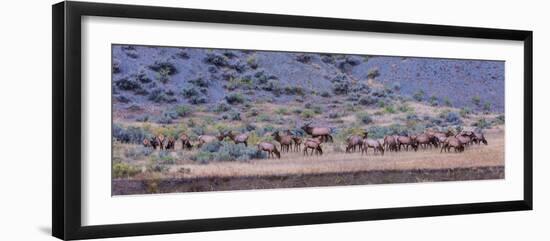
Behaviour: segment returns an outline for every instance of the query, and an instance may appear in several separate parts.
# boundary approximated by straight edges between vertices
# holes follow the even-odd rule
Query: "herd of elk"
[[[381,139],[371,139],[367,131],[363,132],[362,135],[351,135],[346,138],[345,143],[346,145],[345,152],[350,153],[360,151],[362,155],[367,153],[369,148],[373,149],[374,154],[384,155],[384,151],[394,152],[407,151],[412,150],[416,152],[419,148],[423,149],[434,148],[441,148],[440,152],[450,152],[452,148],[456,152],[463,152],[467,146],[475,144],[489,144],[483,133],[475,131],[462,131],[455,135],[452,131],[443,132],[439,131],[428,130],[424,132],[416,135],[388,135]],[[280,158],[282,152],[298,152],[302,148],[303,155],[323,155],[322,143],[327,142],[333,142],[332,131],[330,127],[317,127],[311,126],[311,123],[306,123],[300,128],[312,138],[294,134],[291,130],[281,131],[276,131],[270,134],[276,142],[279,143],[280,151],[275,144],[268,142],[261,142],[257,144],[257,149],[261,151],[267,152],[269,158],[274,157]],[[218,141],[222,141],[227,137],[236,144],[241,144],[248,146],[249,135],[246,133],[234,133],[233,130],[215,135],[202,135],[198,136],[196,145],[191,144],[191,139],[187,134],[183,133],[177,138],[171,136],[167,137],[161,134],[155,137],[150,138],[146,138],[142,141],[144,146],[162,150],[174,150],[178,140],[181,141],[182,149],[190,150],[195,146],[199,148],[208,143]]]

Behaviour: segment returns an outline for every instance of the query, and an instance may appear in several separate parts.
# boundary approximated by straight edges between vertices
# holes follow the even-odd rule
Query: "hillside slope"
[[[278,104],[285,104],[307,101],[315,103],[329,97],[338,98],[352,105],[378,106],[382,102],[388,102],[397,98],[422,102],[434,106],[446,106],[500,113],[504,113],[504,61],[485,61],[376,56],[298,53],[212,49],[113,45],[113,86],[114,112],[136,108],[155,107],[165,109],[184,104],[204,105],[209,107],[222,102],[240,101],[239,97],[254,102],[262,101]]]

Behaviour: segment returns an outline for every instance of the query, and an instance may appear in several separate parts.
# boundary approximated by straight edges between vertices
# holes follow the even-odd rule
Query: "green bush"
[[[420,101],[419,102],[424,100],[425,96],[425,92],[422,90],[420,90],[416,92],[413,96],[413,97],[416,101]]]
[[[491,123],[489,122],[484,118],[481,118],[477,120],[477,121],[472,125],[481,129],[484,129],[490,127]]]
[[[317,105],[313,106],[310,108],[310,109],[314,111],[315,114],[321,114],[323,111],[322,107]]]
[[[221,112],[225,112],[231,110],[231,108],[227,103],[221,102],[219,103],[218,103],[214,109],[214,112],[221,113]]]
[[[399,111],[404,112],[414,112],[414,108],[409,106],[409,105],[405,103],[405,104],[400,105],[398,108]]]
[[[245,100],[242,94],[238,93],[233,93],[225,97],[226,101],[230,104],[234,105],[236,104],[240,104],[244,103]]]
[[[472,103],[477,106],[479,106],[481,102],[481,100],[479,96],[477,95],[473,97],[472,98]]]
[[[256,57],[251,56],[249,58],[248,56],[247,63],[248,64],[250,68],[255,69],[259,68],[258,67],[258,64],[255,58]]]
[[[499,125],[505,124],[505,116],[502,114],[501,114],[496,117],[495,118],[493,121],[494,124]]]
[[[444,105],[450,107],[452,106],[452,104],[449,98],[448,97],[444,97]]]
[[[157,73],[157,80],[162,83],[164,84],[168,82],[170,79],[170,70],[165,68],[161,68]]]
[[[264,114],[260,114],[256,117],[256,121],[259,122],[267,122],[271,121],[271,116],[267,114],[263,113]]]
[[[112,174],[114,178],[128,178],[132,177],[141,172],[141,170],[137,167],[124,162],[117,162],[113,164],[112,170]]]
[[[174,63],[170,59],[166,58],[167,59],[161,59],[155,60],[155,62],[153,64],[149,65],[149,68],[154,71],[159,72],[163,71],[164,72],[168,75],[173,75],[177,73],[178,71]]]
[[[316,115],[314,111],[310,109],[306,109],[302,111],[301,114],[302,117],[308,119],[314,117]]]
[[[388,105],[384,107],[384,112],[391,114],[397,113],[396,112],[395,108],[392,105]]]
[[[129,148],[125,150],[124,156],[132,160],[137,160],[150,155],[153,151],[153,149],[151,148],[146,147],[139,145],[141,146],[137,146],[134,148]]]
[[[431,96],[429,101],[431,106],[435,106],[439,105],[439,101],[437,97],[435,96]]]
[[[235,144],[232,142],[212,142],[206,144],[200,148],[198,152],[192,159],[201,163],[207,163],[213,161],[247,161],[253,159],[261,159],[266,158],[266,154],[253,147],[247,147],[242,144]]]
[[[192,108],[191,108],[188,106],[183,105],[176,107],[176,110],[175,110],[177,114],[181,117],[183,117],[187,116],[192,113]]]
[[[374,79],[380,75],[380,73],[378,69],[379,68],[372,68],[370,69],[369,70],[367,76],[368,79]]]
[[[483,106],[483,110],[487,112],[490,112],[491,110],[491,103],[489,102],[485,102]]]
[[[124,127],[121,125],[117,124],[113,124],[112,131],[112,136],[117,140],[124,143],[128,143],[141,144],[144,138],[151,136],[151,133],[139,127],[134,126]]]
[[[364,124],[369,124],[373,122],[373,119],[369,113],[365,112],[361,113],[360,112],[357,116],[358,119]]]
[[[460,111],[460,115],[463,117],[465,117],[473,112],[472,111],[471,109],[467,107],[463,107]]]
[[[327,98],[331,97],[331,94],[329,92],[325,91],[324,90],[321,94],[321,96]]]
[[[288,115],[289,113],[289,112],[288,108],[284,107],[282,107],[278,108],[275,112],[276,114],[283,115]]]
[[[299,86],[286,86],[284,89],[284,94],[289,95],[297,95],[304,96],[305,94],[305,92],[303,88]]]

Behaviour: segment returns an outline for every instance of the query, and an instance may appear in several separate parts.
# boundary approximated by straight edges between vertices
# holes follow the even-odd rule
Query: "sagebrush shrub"
[[[115,85],[118,89],[126,91],[136,91],[142,89],[141,85],[134,79],[130,77],[126,76],[119,79],[114,82]]]
[[[240,104],[244,103],[245,100],[242,94],[238,93],[233,93],[226,96],[225,97],[227,103],[234,105],[236,104]]]
[[[166,59],[159,59],[155,60],[153,64],[149,65],[149,68],[154,71],[158,72],[162,71],[166,73],[166,75],[173,75],[177,73],[178,71],[176,65],[168,58],[164,58]]]
[[[151,148],[145,147],[140,145],[140,146],[129,148],[125,151],[125,156],[126,158],[130,158],[131,160],[135,160],[140,159],[140,158],[149,156],[152,152],[153,154],[153,149]]]
[[[133,165],[123,162],[117,162],[113,164],[112,170],[112,174],[114,178],[129,178],[141,172],[141,170],[137,167]]]
[[[117,59],[113,59],[112,64],[112,73],[115,74],[119,73],[121,72],[120,61]]]
[[[373,122],[373,119],[369,113],[365,112],[361,113],[360,112],[357,116],[360,121],[364,124],[369,124]]]
[[[454,125],[461,124],[462,122],[461,117],[459,113],[452,111],[454,112],[448,112],[445,117],[445,120],[450,123]]]
[[[225,67],[229,65],[229,62],[228,62],[226,57],[222,55],[212,54],[214,53],[208,53],[204,60],[205,63],[214,65],[218,67]]]
[[[175,97],[167,95],[165,90],[157,88],[156,88],[149,93],[148,100],[152,101],[156,103],[170,103],[177,102],[177,100]]]
[[[255,147],[247,147],[243,144],[235,144],[231,142],[221,141],[223,142],[214,142],[208,143],[202,146],[199,151],[192,159],[202,163],[207,163],[213,161],[247,161],[253,159],[261,159],[266,158],[266,155]]]
[[[306,54],[299,54],[297,55],[296,56],[295,60],[301,63],[306,64],[307,64],[311,62],[312,61],[312,57],[310,55]]]
[[[145,138],[152,135],[148,132],[140,127],[132,126],[130,126],[126,128],[121,125],[117,124],[113,124],[112,131],[112,136],[117,140],[124,143],[130,143],[141,144],[144,138]]]
[[[176,54],[177,56],[178,57],[182,59],[185,59],[186,60],[190,58],[188,53],[186,51],[182,49],[183,50],[181,50]]]
[[[374,79],[379,76],[380,76],[380,72],[378,68],[373,68],[369,70],[367,76],[368,79]]]

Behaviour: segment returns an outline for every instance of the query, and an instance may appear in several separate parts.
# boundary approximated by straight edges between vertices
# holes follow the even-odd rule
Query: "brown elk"
[[[369,139],[368,136],[368,132],[365,132],[363,138],[362,143],[363,147],[362,145],[361,155],[363,155],[363,152],[366,156],[369,148],[373,148],[375,154],[377,151],[381,153],[381,155],[384,155],[384,150],[383,145],[380,141],[373,139]]]
[[[296,135],[291,132],[290,130],[286,130],[285,132],[286,134],[291,136],[292,138],[293,146],[292,151],[294,151],[299,152],[301,148],[302,141],[303,141],[301,136]]]
[[[464,145],[460,142],[458,138],[453,136],[449,136],[451,137],[447,137],[445,141],[442,143],[440,153],[444,150],[447,152],[451,151],[450,150],[450,148],[454,148],[455,153],[456,152],[460,152],[464,151]]]
[[[449,137],[443,136],[436,136],[437,140],[438,138],[438,143],[441,144],[445,142],[445,140]]]
[[[165,139],[164,135],[161,134],[156,137],[156,141],[158,145],[160,148],[160,150],[163,150],[165,147],[164,143]]]
[[[221,141],[226,136],[222,135],[215,136],[209,135],[200,135],[198,138],[198,142],[197,146],[200,148],[201,147],[205,144],[216,141]]]
[[[402,146],[404,146],[405,150],[408,151],[409,147],[409,146],[416,152],[418,148],[418,145],[416,141],[416,136],[398,136],[397,139],[398,150],[400,151]]]
[[[451,130],[447,130],[447,132],[438,131],[428,130],[425,133],[432,136],[436,136],[439,140],[441,136],[442,137],[445,137],[454,136],[454,134]]]
[[[317,137],[321,137],[322,142],[333,142],[333,138],[330,134],[331,132],[331,128],[327,127],[312,127],[310,122],[305,124],[300,128],[303,129],[303,130],[314,138]]]
[[[296,136],[292,136],[293,144],[294,142],[294,147],[293,151],[297,151],[299,152],[303,140],[302,137]]]
[[[361,136],[355,135],[351,135],[353,136],[349,136],[346,140],[347,144],[346,149],[346,153],[353,152],[355,152],[358,147],[359,151],[363,150],[362,149],[363,141],[362,143],[363,139]]]
[[[281,135],[279,131],[275,131],[277,132],[272,133],[272,135],[276,141],[280,143],[281,148],[281,152],[289,152],[290,148],[291,144],[292,146],[292,140],[293,142],[292,136],[287,134]]]
[[[149,144],[150,142],[152,148],[156,150],[159,145],[159,144],[155,137],[151,137],[149,141]]]
[[[142,142],[144,147],[151,147],[151,145],[150,141],[146,138],[144,138]]]
[[[397,140],[397,136],[393,135],[388,135],[390,136],[386,136],[383,141],[383,146],[384,144],[385,149],[391,152],[392,151],[397,152],[398,150]]]
[[[488,145],[488,142],[485,137],[483,133],[479,132],[474,132],[474,136],[475,135],[473,139],[473,142],[479,145],[481,143],[486,144],[484,145]]]
[[[182,144],[182,149],[186,149],[191,150],[193,146],[191,143],[190,139],[188,135],[184,133],[182,133],[179,138]]]
[[[257,146],[260,151],[264,151],[268,153],[268,158],[271,158],[273,155],[280,159],[280,153],[275,145],[271,143],[267,142],[260,142]]]
[[[247,142],[249,137],[248,134],[235,134],[231,131],[229,131],[225,136],[229,137],[235,144],[238,144],[243,143],[246,147],[248,144]]]
[[[458,134],[455,136],[460,142],[463,146],[467,146],[471,144],[472,143],[475,136],[474,132],[470,131],[462,131],[462,132]]]
[[[311,155],[315,154],[322,155],[323,153],[320,139],[312,139],[308,138],[304,143],[304,147],[303,152],[304,155],[308,155],[308,149],[312,149]]]
[[[174,150],[175,148],[175,144],[177,140],[173,137],[168,137],[167,139],[166,150],[170,150],[170,149]]]
[[[416,137],[417,144],[422,148],[425,149],[429,147],[437,147],[439,141],[435,135],[427,133],[422,133]]]

